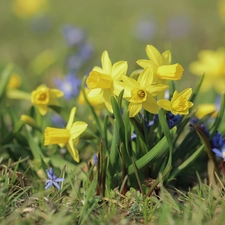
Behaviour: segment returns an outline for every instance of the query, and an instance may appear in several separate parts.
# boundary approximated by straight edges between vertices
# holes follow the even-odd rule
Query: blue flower
[[[97,154],[94,154],[94,165],[97,165],[98,161],[98,157]]]
[[[221,148],[223,144],[223,140],[222,136],[220,132],[216,131],[216,133],[212,138],[210,142],[211,142],[212,148],[220,149]]]
[[[223,142],[221,149],[222,150],[215,148],[212,149],[212,150],[216,155],[218,157],[222,158],[224,162],[225,160],[225,139],[223,139],[222,144]]]
[[[63,181],[66,179],[62,178],[57,178],[57,177],[54,173],[52,166],[49,170],[46,170],[46,171],[48,178],[48,179],[45,184],[45,186],[46,184],[45,189],[49,189],[48,188],[53,185],[59,190],[60,190],[60,187],[58,183]]]
[[[73,47],[77,46],[78,45],[84,40],[86,39],[86,35],[80,28],[74,27],[70,25],[67,25],[62,28],[63,35],[68,45],[68,46]]]
[[[177,125],[179,122],[181,118],[181,116],[179,114],[175,115],[174,116],[171,112],[167,114],[167,123],[170,129]]]
[[[73,98],[73,97],[78,95],[80,91],[81,80],[78,78],[77,78],[75,73],[68,73],[64,79],[58,78],[55,79],[55,83],[58,88],[59,89],[64,92],[64,94],[65,98],[69,100]]]

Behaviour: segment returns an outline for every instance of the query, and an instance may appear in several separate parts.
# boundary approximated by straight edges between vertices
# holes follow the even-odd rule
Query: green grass
[[[222,187],[222,192],[216,187],[213,188],[200,181],[194,187],[184,191],[176,189],[173,187],[163,187],[160,184],[150,197],[143,196],[138,190],[130,189],[124,197],[116,190],[112,190],[108,192],[109,197],[102,198],[95,195],[95,188],[96,182],[81,181],[76,173],[70,172],[64,184],[63,188],[59,193],[55,192],[53,186],[47,190],[44,190],[44,179],[32,176],[33,172],[30,168],[25,172],[19,172],[18,163],[8,166],[1,164],[0,173],[0,217],[1,225],[16,224],[44,224],[91,224],[128,224],[171,225],[206,224],[223,224],[225,217],[224,212],[225,208],[224,197],[224,187]],[[21,164],[27,164],[26,161]]]

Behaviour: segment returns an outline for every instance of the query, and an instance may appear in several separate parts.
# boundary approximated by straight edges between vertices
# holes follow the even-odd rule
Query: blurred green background
[[[100,58],[103,51],[107,50],[113,62],[121,60],[127,60],[129,67],[129,73],[138,68],[135,61],[141,58],[147,58],[145,52],[145,48],[147,44],[152,44],[162,52],[168,49],[172,51],[172,62],[181,64],[185,68],[184,78],[177,84],[185,87],[192,86],[197,78],[188,71],[188,65],[193,61],[197,59],[198,52],[203,49],[216,49],[224,44],[224,24],[219,14],[218,5],[218,1],[200,0],[188,0],[190,1],[174,0],[169,1],[155,0],[151,1],[147,0],[117,0],[113,1],[105,0],[86,1],[78,0],[74,1],[70,0],[63,1],[55,0],[46,1],[48,5],[45,11],[37,12],[34,15],[26,17],[16,14],[13,10],[13,4],[17,1],[1,0],[0,15],[0,65],[12,62],[16,65],[19,72],[27,79],[37,85],[46,80],[46,76],[50,77],[56,74],[61,74],[66,73],[65,68],[63,65],[65,53],[67,47],[62,35],[61,29],[63,25],[69,24],[82,29],[86,32],[88,41],[91,43],[94,49],[94,56],[89,63],[90,68],[100,64]],[[30,65],[36,56],[48,49],[53,50],[57,57],[56,63],[43,73],[41,78],[36,76]]]

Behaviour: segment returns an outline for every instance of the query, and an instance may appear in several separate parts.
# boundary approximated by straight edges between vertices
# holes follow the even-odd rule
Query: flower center
[[[132,101],[137,102],[142,102],[146,100],[147,96],[147,94],[145,90],[141,89],[133,88],[135,89],[132,89],[131,93],[132,97]]]

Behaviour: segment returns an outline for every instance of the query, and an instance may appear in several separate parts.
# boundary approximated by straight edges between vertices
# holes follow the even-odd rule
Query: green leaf
[[[11,75],[13,66],[12,64],[8,64],[4,70],[1,75],[0,86],[0,99],[2,98],[6,90],[7,86],[8,83]]]
[[[38,145],[34,140],[34,138],[31,134],[30,131],[29,131],[25,128],[27,139],[29,146],[32,152],[33,156],[35,159],[39,159],[40,156],[43,157],[45,156],[43,154],[42,151]]]
[[[153,163],[163,156],[167,151],[168,149],[168,145],[167,138],[164,136],[151,150],[139,159],[136,162],[136,167],[139,169],[141,169],[150,163],[150,162]],[[133,165],[130,165],[128,168],[128,174],[130,175],[134,173],[134,169]],[[175,127],[171,129],[170,132],[172,136],[173,138],[176,132],[176,127]]]
[[[218,129],[220,125],[224,114],[225,106],[225,93],[223,93],[221,97],[220,111],[219,112],[212,127],[208,130],[210,130],[210,135],[211,133],[210,137],[213,137]]]

